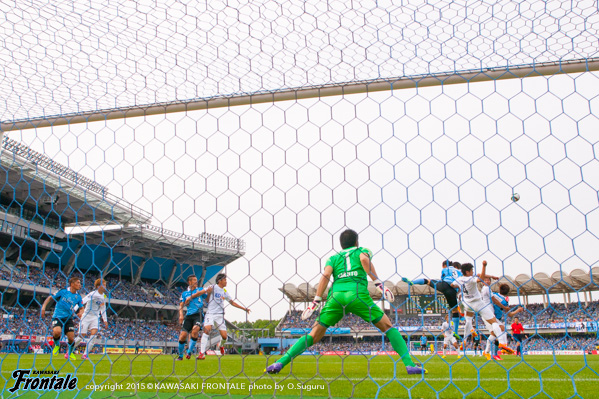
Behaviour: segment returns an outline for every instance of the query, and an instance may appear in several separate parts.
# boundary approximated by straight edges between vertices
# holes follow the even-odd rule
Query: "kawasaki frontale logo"
[[[73,374],[67,374],[66,377],[57,377],[58,371],[33,370],[23,369],[17,369],[12,374],[12,378],[16,380],[12,388],[8,391],[12,393],[20,389],[27,390],[60,391],[77,389],[77,377],[73,377]],[[52,377],[43,377],[40,375],[52,375]],[[34,376],[30,377],[28,376],[32,373]]]

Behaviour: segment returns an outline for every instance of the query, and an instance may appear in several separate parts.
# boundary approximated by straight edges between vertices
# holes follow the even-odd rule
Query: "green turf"
[[[276,398],[314,397],[365,398],[510,398],[599,398],[599,356],[526,356],[523,361],[514,356],[504,356],[504,362],[487,361],[479,357],[456,360],[457,356],[439,357],[419,357],[429,372],[425,377],[407,375],[403,366],[390,356],[320,356],[300,356],[277,376],[262,373],[268,361],[266,356],[208,356],[205,361],[186,360],[177,363],[171,356],[128,355],[92,356],[92,361],[67,362],[61,357],[54,360],[50,366],[50,355],[1,355],[0,358],[2,398],[18,397],[7,390],[15,384],[10,374],[17,368],[59,370],[59,377],[76,371],[78,392],[61,392],[59,398],[84,397],[105,398],[109,397],[170,398],[184,397],[203,398],[243,398],[247,397],[262,398],[273,397],[277,386]],[[115,391],[92,392],[85,387],[92,383],[107,388],[117,386]],[[39,393],[19,391],[19,397],[40,397]],[[222,384],[227,382],[237,384],[228,388],[222,386],[205,384]],[[56,398],[57,393],[47,392],[42,398]],[[186,383],[180,390],[167,384]],[[268,359],[269,364],[278,358],[273,356]],[[257,386],[250,391],[249,384]],[[157,393],[156,384],[160,384]]]

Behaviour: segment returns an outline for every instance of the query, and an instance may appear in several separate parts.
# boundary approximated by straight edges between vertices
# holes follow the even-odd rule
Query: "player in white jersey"
[[[443,353],[442,358],[446,358],[446,351],[449,345],[453,345],[456,350],[458,354],[458,359],[462,357],[454,334],[454,329],[449,321],[448,315],[445,315],[445,322],[443,323],[441,328],[444,336]]]
[[[81,359],[87,359],[90,352],[95,344],[95,337],[98,331],[99,319],[101,316],[105,327],[108,330],[108,325],[106,311],[107,296],[105,295],[106,289],[106,281],[102,279],[97,279],[94,284],[95,289],[85,296],[82,301],[85,306],[79,325],[78,336],[75,340],[75,348],[82,342],[86,343],[85,353]],[[89,337],[84,337],[89,333]]]
[[[487,262],[483,261],[482,272],[480,276],[482,279],[484,284],[481,290],[481,295],[483,302],[487,304],[493,308],[495,316],[500,326],[502,332],[500,336],[497,337],[498,345],[501,348],[509,352],[513,353],[513,351],[507,344],[507,334],[505,331],[505,325],[503,321],[504,311],[507,316],[511,317],[524,310],[520,307],[512,311],[508,305],[508,301],[507,296],[511,290],[508,284],[501,284],[499,287],[499,294],[492,292],[491,287],[492,279],[498,280],[500,278],[493,276],[486,275],[486,270]],[[484,353],[483,354],[489,361],[491,357],[491,343],[493,342],[488,341]],[[485,321],[487,328],[491,331],[491,326]],[[502,359],[498,356],[493,356],[497,361]]]
[[[225,289],[227,282],[227,276],[223,273],[219,273],[214,281],[216,282],[208,298],[208,306],[204,320],[204,327],[201,342],[201,349],[197,359],[203,360],[205,357],[205,353],[209,340],[209,336],[213,326],[215,323],[221,335],[220,350],[221,354],[224,355],[224,345],[227,339],[227,334],[224,316],[225,301],[227,301],[233,306],[243,310],[249,314],[250,309],[237,304],[228,293]]]
[[[474,265],[467,263],[461,266],[463,276],[457,278],[452,286],[461,290],[463,303],[465,307],[466,313],[465,317],[466,321],[463,341],[465,342],[472,331],[473,319],[476,313],[480,314],[481,318],[491,326],[489,338],[492,342],[501,335],[501,328],[495,317],[492,305],[483,302],[481,295],[478,289],[478,283],[479,279],[483,279],[485,276],[484,272],[479,276],[474,275]]]

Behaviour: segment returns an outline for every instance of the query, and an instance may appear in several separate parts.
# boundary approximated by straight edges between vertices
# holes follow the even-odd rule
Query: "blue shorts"
[[[522,335],[524,334],[513,334],[513,336],[514,340],[521,343],[523,339],[522,340]]]
[[[74,324],[72,318],[64,319],[57,318],[53,318],[51,324],[53,329],[55,327],[59,327],[62,329],[63,333],[74,332],[75,330]]]

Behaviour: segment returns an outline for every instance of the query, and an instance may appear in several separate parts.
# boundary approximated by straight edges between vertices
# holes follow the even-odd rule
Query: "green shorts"
[[[351,313],[360,317],[366,322],[374,324],[378,323],[384,315],[383,311],[374,303],[368,292],[342,291],[331,293],[327,301],[320,313],[318,321],[322,326],[327,327],[336,325],[346,314]]]

